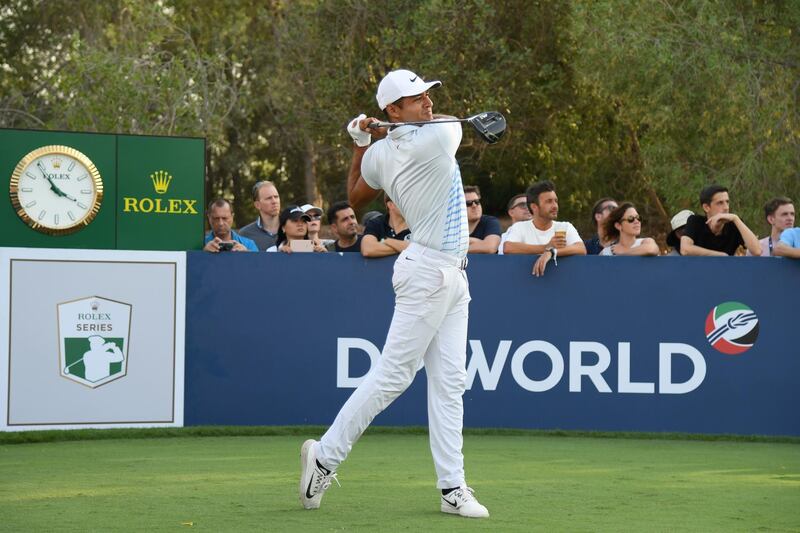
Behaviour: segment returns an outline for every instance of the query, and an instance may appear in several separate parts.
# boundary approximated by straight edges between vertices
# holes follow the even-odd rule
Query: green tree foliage
[[[576,5],[573,29],[582,46],[582,53],[576,57],[575,68],[587,82],[597,88],[604,100],[618,102],[620,119],[637,139],[641,151],[642,177],[652,183],[661,199],[671,212],[684,208],[698,209],[698,190],[710,183],[721,183],[731,189],[733,211],[740,213],[752,228],[763,235],[767,230],[760,207],[770,198],[781,194],[800,199],[800,124],[797,105],[800,82],[800,6],[797,2],[735,1],[730,2],[605,0]]]
[[[154,2],[131,0],[0,0],[0,126],[200,136],[207,137],[208,159],[207,197],[223,195],[235,200],[235,216],[241,224],[255,216],[249,190],[258,179],[275,180],[285,203],[311,201],[327,204],[345,197],[345,178],[352,148],[343,125],[360,112],[381,117],[373,96],[379,79],[392,68],[408,68],[445,84],[433,93],[435,111],[464,116],[487,110],[500,110],[510,122],[505,140],[488,147],[467,130],[458,156],[465,182],[481,185],[487,211],[503,214],[506,200],[537,179],[554,179],[561,199],[561,218],[574,221],[584,233],[590,233],[589,207],[601,196],[634,200],[652,223],[645,231],[664,235],[671,213],[686,207],[698,209],[696,195],[703,185],[716,180],[731,187],[735,210],[763,234],[759,208],[768,197],[784,193],[798,198],[798,88],[800,7],[796,2],[734,1],[600,0],[570,3],[556,0],[290,0],[161,0]]]

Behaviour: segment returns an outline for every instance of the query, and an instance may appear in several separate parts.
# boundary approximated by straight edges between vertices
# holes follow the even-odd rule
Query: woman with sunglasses
[[[611,212],[603,224],[607,240],[612,243],[603,249],[600,254],[605,256],[618,255],[641,256],[659,256],[659,247],[652,238],[640,238],[642,219],[631,202],[624,202]]]

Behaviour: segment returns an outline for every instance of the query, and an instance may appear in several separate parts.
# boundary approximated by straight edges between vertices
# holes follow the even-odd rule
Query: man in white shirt
[[[465,480],[462,450],[463,396],[466,384],[466,351],[469,293],[465,267],[469,243],[465,198],[459,169],[455,157],[462,135],[460,123],[431,123],[440,116],[433,115],[429,89],[442,85],[439,81],[427,82],[407,69],[388,73],[379,84],[376,99],[391,123],[425,121],[423,126],[407,125],[381,129],[370,129],[369,124],[378,120],[361,115],[349,123],[348,130],[355,142],[347,186],[349,199],[355,209],[373,200],[382,188],[403,214],[411,232],[410,243],[395,260],[393,282],[396,297],[395,310],[381,357],[343,406],[332,425],[318,442],[310,438],[301,448],[300,501],[306,509],[319,508],[322,496],[336,476],[335,471],[372,420],[409,386],[423,360],[428,382],[428,412],[431,450],[441,492],[440,507],[442,512],[475,518],[489,517],[487,509],[478,502]],[[371,145],[372,136],[380,140]]]
[[[504,244],[504,254],[541,254],[534,265],[533,272],[535,276],[543,275],[547,262],[558,257],[564,257],[572,255],[586,255],[586,248],[577,231],[571,223],[556,220],[558,213],[558,200],[554,185],[549,179],[532,184],[526,192],[528,205],[533,216],[531,220],[516,223],[509,228],[508,237]]]

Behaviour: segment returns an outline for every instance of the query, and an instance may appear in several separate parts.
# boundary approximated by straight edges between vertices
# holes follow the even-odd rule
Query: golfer
[[[473,518],[489,517],[487,509],[478,502],[465,480],[462,450],[463,396],[466,380],[465,369],[469,295],[466,273],[468,234],[466,207],[460,173],[455,157],[462,135],[460,123],[426,124],[422,126],[405,125],[386,129],[371,129],[368,124],[379,121],[363,114],[349,122],[348,131],[356,143],[347,182],[349,199],[354,208],[365,205],[384,190],[401,210],[411,230],[411,243],[396,259],[392,281],[396,296],[395,309],[382,354],[375,366],[349,398],[328,430],[319,441],[307,440],[301,450],[300,500],[306,509],[318,508],[325,492],[336,477],[335,471],[372,420],[410,385],[422,360],[426,369],[430,444],[441,496],[441,511]],[[409,70],[396,70],[387,74],[379,84],[376,99],[390,122],[430,121],[436,118],[451,118],[433,114],[429,90],[442,84],[438,81],[427,82]],[[371,145],[372,137],[380,140]]]

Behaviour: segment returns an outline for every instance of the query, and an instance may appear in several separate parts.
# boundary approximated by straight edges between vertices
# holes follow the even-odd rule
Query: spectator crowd
[[[291,253],[354,252],[370,258],[397,255],[408,246],[411,234],[402,212],[388,195],[383,195],[384,212],[372,211],[365,214],[360,227],[356,212],[346,200],[330,204],[327,213],[312,204],[281,206],[280,193],[271,181],[260,181],[252,189],[252,202],[259,216],[253,221],[234,231],[233,209],[229,201],[221,198],[211,201],[206,212],[210,229],[205,238],[204,250],[211,253],[261,251]],[[506,205],[511,224],[504,233],[499,218],[483,213],[481,192],[477,185],[464,186],[464,198],[466,203],[470,254],[530,254],[538,256],[533,268],[533,275],[542,276],[550,262],[557,266],[558,259],[574,255],[627,256],[657,256],[663,254],[655,240],[642,234],[642,218],[634,204],[606,197],[598,199],[590,212],[595,234],[584,240],[570,221],[558,220],[559,203],[555,185],[547,180],[534,183],[523,193],[514,195]],[[672,217],[666,241],[669,248],[663,255],[704,256],[731,256],[738,255],[800,258],[800,228],[795,227],[795,209],[791,199],[777,196],[764,206],[764,215],[771,232],[760,239],[739,216],[731,212],[731,200],[727,188],[717,184],[704,187],[699,196],[700,211],[682,210]],[[329,238],[323,238],[323,217],[327,223]]]

